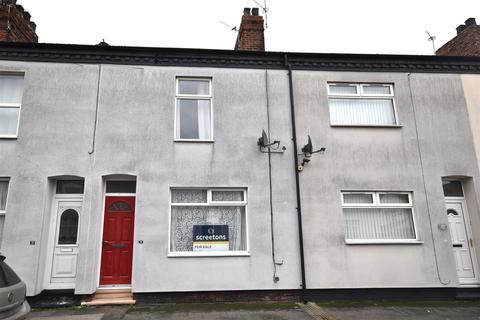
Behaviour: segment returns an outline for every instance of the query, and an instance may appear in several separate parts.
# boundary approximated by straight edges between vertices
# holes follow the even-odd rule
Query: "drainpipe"
[[[307,289],[305,273],[304,248],[303,241],[303,230],[302,223],[301,206],[300,189],[298,168],[297,147],[296,129],[295,112],[294,103],[293,86],[293,82],[292,67],[288,60],[288,55],[284,53],[284,60],[285,66],[288,70],[290,104],[292,125],[292,134],[294,163],[294,167],[296,188],[296,197],[298,221],[299,237],[300,254],[301,274],[301,300],[305,303],[307,302],[306,295],[306,289]]]

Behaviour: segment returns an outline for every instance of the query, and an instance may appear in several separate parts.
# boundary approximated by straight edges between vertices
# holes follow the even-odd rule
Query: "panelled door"
[[[477,283],[478,279],[476,272],[475,257],[468,219],[463,200],[446,200],[446,206],[449,226],[455,262],[460,284],[473,284]]]
[[[78,240],[80,218],[82,210],[82,201],[65,199],[57,199],[52,222],[55,232],[53,248],[53,256],[51,260],[51,268],[50,279],[46,286],[51,289],[64,288],[74,288],[75,286],[77,259],[79,245]]]
[[[129,197],[107,196],[105,200],[104,225],[102,247],[100,278],[100,285],[127,285],[131,284],[133,244],[135,197]]]

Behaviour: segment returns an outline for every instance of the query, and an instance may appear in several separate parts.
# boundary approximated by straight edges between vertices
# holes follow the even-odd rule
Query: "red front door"
[[[133,243],[135,197],[106,197],[105,204],[105,211],[102,250],[100,278],[100,285],[127,284],[131,284]]]

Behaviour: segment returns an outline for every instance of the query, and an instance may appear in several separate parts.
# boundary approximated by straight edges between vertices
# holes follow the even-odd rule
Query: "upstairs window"
[[[380,126],[397,125],[397,121],[394,104],[394,96],[393,85],[389,84],[363,84],[341,83],[328,83],[328,99],[331,125],[348,126]]]
[[[342,192],[342,199],[343,213],[346,229],[346,243],[353,243],[380,242],[407,242],[417,241],[417,237],[415,227],[413,214],[412,195],[410,192]]]
[[[212,140],[212,108],[211,79],[203,78],[176,78],[176,108],[175,139],[189,141],[207,141]]]
[[[23,91],[23,75],[12,75],[0,74],[0,138],[13,138],[17,137],[18,131],[18,127]]]

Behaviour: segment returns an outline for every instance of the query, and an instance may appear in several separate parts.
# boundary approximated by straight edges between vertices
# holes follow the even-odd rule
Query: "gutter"
[[[298,222],[299,240],[299,244],[301,272],[301,301],[305,303],[307,302],[306,295],[307,286],[306,282],[305,269],[304,253],[303,234],[303,230],[301,208],[300,188],[298,166],[297,147],[295,111],[294,105],[293,84],[292,66],[288,59],[288,54],[284,54],[284,60],[285,66],[288,70],[289,88],[290,105],[292,125],[292,137],[294,153],[293,152],[294,160],[294,166],[296,189],[296,198]]]
[[[284,58],[288,55],[289,64],[296,70],[323,71],[378,72],[480,74],[480,57],[423,56],[415,55],[320,53],[239,51],[231,50],[205,49],[171,48],[137,47],[86,45],[35,43],[0,42],[0,60],[65,63],[158,66],[177,66],[200,67],[256,69],[268,69],[285,70]]]

